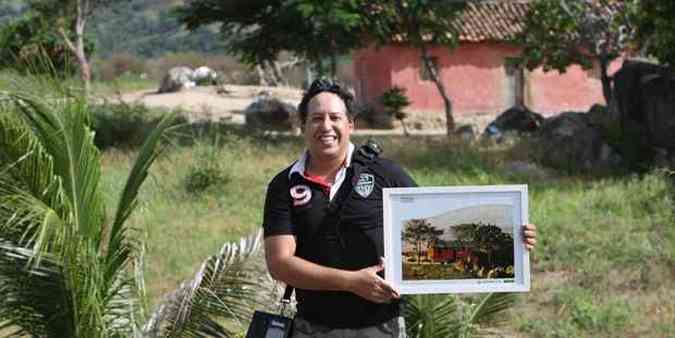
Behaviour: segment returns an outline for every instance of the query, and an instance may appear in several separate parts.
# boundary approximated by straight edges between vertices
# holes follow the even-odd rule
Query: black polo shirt
[[[351,165],[347,169],[346,177],[332,201],[328,198],[330,194],[318,184],[308,180],[297,172],[289,176],[292,166],[277,174],[268,186],[263,223],[265,237],[286,234],[296,235],[296,256],[323,266],[348,270],[357,270],[378,264],[379,258],[384,255],[383,242],[383,218],[382,189],[388,187],[409,187],[417,185],[402,168],[391,161],[381,158],[367,159],[354,152]],[[374,303],[349,292],[323,291],[296,289],[299,316],[311,322],[334,328],[354,328],[377,325],[398,315],[398,303],[382,304]]]

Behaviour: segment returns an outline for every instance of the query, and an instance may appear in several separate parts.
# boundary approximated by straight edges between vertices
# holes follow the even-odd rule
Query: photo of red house
[[[445,241],[438,241],[428,248],[427,255],[431,262],[437,263],[452,262],[471,256],[476,257],[469,248],[457,248],[452,246]]]
[[[523,20],[529,7],[528,0],[502,0],[469,3],[457,22],[456,29],[459,35],[459,45],[454,49],[438,46],[431,48],[432,60],[440,74],[452,103],[455,117],[465,117],[486,115],[493,116],[518,104],[526,106],[533,111],[547,115],[565,111],[587,111],[594,103],[604,103],[598,66],[587,71],[576,65],[570,66],[564,74],[555,71],[545,72],[540,68],[531,71],[512,66],[509,60],[519,55],[521,48],[510,40],[523,30]],[[404,43],[393,43],[379,48],[372,47],[356,51],[353,56],[356,98],[362,104],[379,107],[378,101],[383,92],[394,86],[404,87],[411,104],[407,110],[415,115],[424,114],[444,119],[444,106],[435,86],[424,70],[420,52]],[[621,60],[614,60],[609,69],[610,75],[620,68]]]

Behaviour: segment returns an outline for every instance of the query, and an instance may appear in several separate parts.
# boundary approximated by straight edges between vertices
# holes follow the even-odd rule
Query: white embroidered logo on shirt
[[[293,199],[293,206],[301,206],[306,204],[310,201],[312,194],[310,188],[306,185],[297,185],[290,188],[290,194]]]
[[[372,193],[374,185],[375,179],[372,174],[362,173],[364,174],[360,174],[359,178],[354,188],[357,193],[364,198],[366,198]]]

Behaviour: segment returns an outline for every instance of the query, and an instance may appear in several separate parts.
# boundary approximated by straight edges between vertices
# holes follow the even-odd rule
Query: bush
[[[95,133],[94,142],[99,149],[105,149],[111,147],[133,147],[140,146],[150,132],[159,121],[162,115],[158,111],[154,111],[142,104],[136,103],[112,103],[106,102],[102,104],[90,106],[91,127]]]
[[[196,157],[193,163],[189,168],[187,173],[183,181],[183,186],[186,192],[196,195],[226,184],[230,179],[223,164],[219,159],[220,153],[219,139],[217,135],[213,144],[203,144],[199,143],[196,145],[195,156]]]
[[[139,75],[147,72],[146,71],[145,63],[133,55],[128,53],[113,54],[110,58],[103,60],[98,60],[94,66],[96,78],[103,81],[112,81],[124,75],[135,74]]]
[[[357,118],[357,128],[390,129],[394,128],[392,119],[390,115],[382,110],[375,107],[371,105],[364,105],[357,108],[359,112]]]

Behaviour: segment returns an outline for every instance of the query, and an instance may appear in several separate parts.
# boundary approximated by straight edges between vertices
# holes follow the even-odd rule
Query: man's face
[[[326,92],[322,92],[311,99],[308,104],[308,111],[307,118],[304,124],[304,136],[306,145],[312,158],[320,160],[346,156],[350,137],[353,130],[353,121],[349,119],[346,111],[346,107],[342,99],[334,93]]]

